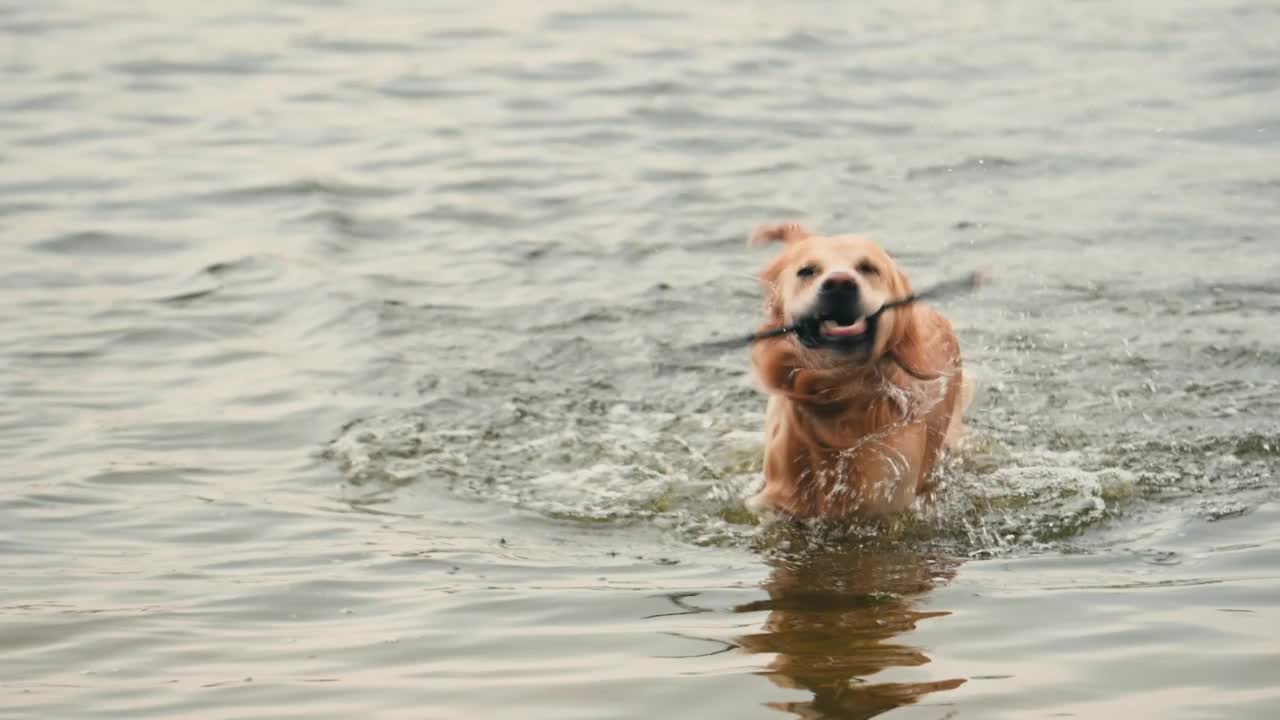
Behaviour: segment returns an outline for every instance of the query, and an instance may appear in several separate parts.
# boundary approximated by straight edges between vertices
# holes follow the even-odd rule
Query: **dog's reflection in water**
[[[965,679],[946,679],[928,682],[878,682],[868,678],[885,669],[924,665],[931,660],[922,650],[895,638],[915,628],[920,620],[949,614],[917,608],[922,595],[952,577],[959,562],[945,557],[901,551],[863,549],[809,554],[803,557],[774,561],[770,578],[763,584],[770,597],[736,607],[735,612],[769,612],[761,631],[736,638],[736,643],[747,652],[777,654],[763,671],[777,686],[812,691],[812,700],[770,704],[802,718],[844,719],[871,718],[893,708],[916,702],[929,693],[957,688]]]

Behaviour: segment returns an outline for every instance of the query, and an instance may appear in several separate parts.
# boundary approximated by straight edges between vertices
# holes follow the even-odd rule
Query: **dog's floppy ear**
[[[755,246],[776,242],[790,243],[802,240],[812,235],[809,229],[797,222],[785,222],[787,223],[764,224],[757,227],[752,233],[749,239],[749,244]]]
[[[960,357],[958,345],[945,318],[918,305],[912,305],[895,310],[895,335],[886,351],[903,371],[918,380],[935,380],[958,370]]]
[[[785,253],[780,253],[765,266],[758,277],[764,292],[764,311],[772,323],[780,323],[783,318],[782,303],[778,281],[787,259]]]

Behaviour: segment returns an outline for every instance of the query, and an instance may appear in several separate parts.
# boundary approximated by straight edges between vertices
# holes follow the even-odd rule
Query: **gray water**
[[[0,717],[11,718],[901,718],[1273,718],[1280,714],[1280,338],[1280,5],[1262,0],[1049,4],[909,2],[821,3],[390,2],[162,3],[0,0],[0,478]],[[745,352],[697,353],[691,345],[751,330],[759,319],[754,273],[769,255],[742,242],[756,222],[788,218],[880,239],[921,285],[985,267],[996,281],[984,293],[945,303],[978,384],[969,449],[949,462],[939,503],[887,529],[758,528],[740,502],[759,482],[763,399],[749,381]]]

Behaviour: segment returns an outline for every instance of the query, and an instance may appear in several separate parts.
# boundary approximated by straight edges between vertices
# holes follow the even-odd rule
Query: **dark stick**
[[[888,310],[921,301],[940,298],[972,291],[982,286],[987,281],[987,274],[983,272],[975,272],[965,277],[939,283],[905,297],[887,302],[867,319],[875,317]],[[733,349],[759,341],[793,333],[800,329],[801,324],[793,324],[734,338],[701,344],[696,348],[707,350]]]

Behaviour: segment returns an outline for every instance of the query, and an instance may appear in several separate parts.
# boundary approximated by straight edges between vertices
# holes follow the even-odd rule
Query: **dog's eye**
[[[798,269],[796,273],[799,278],[808,278],[814,276],[817,272],[817,268],[813,265],[805,265]]]
[[[877,267],[868,261],[863,261],[857,265],[856,269],[860,274],[867,275],[879,275],[879,271]]]

